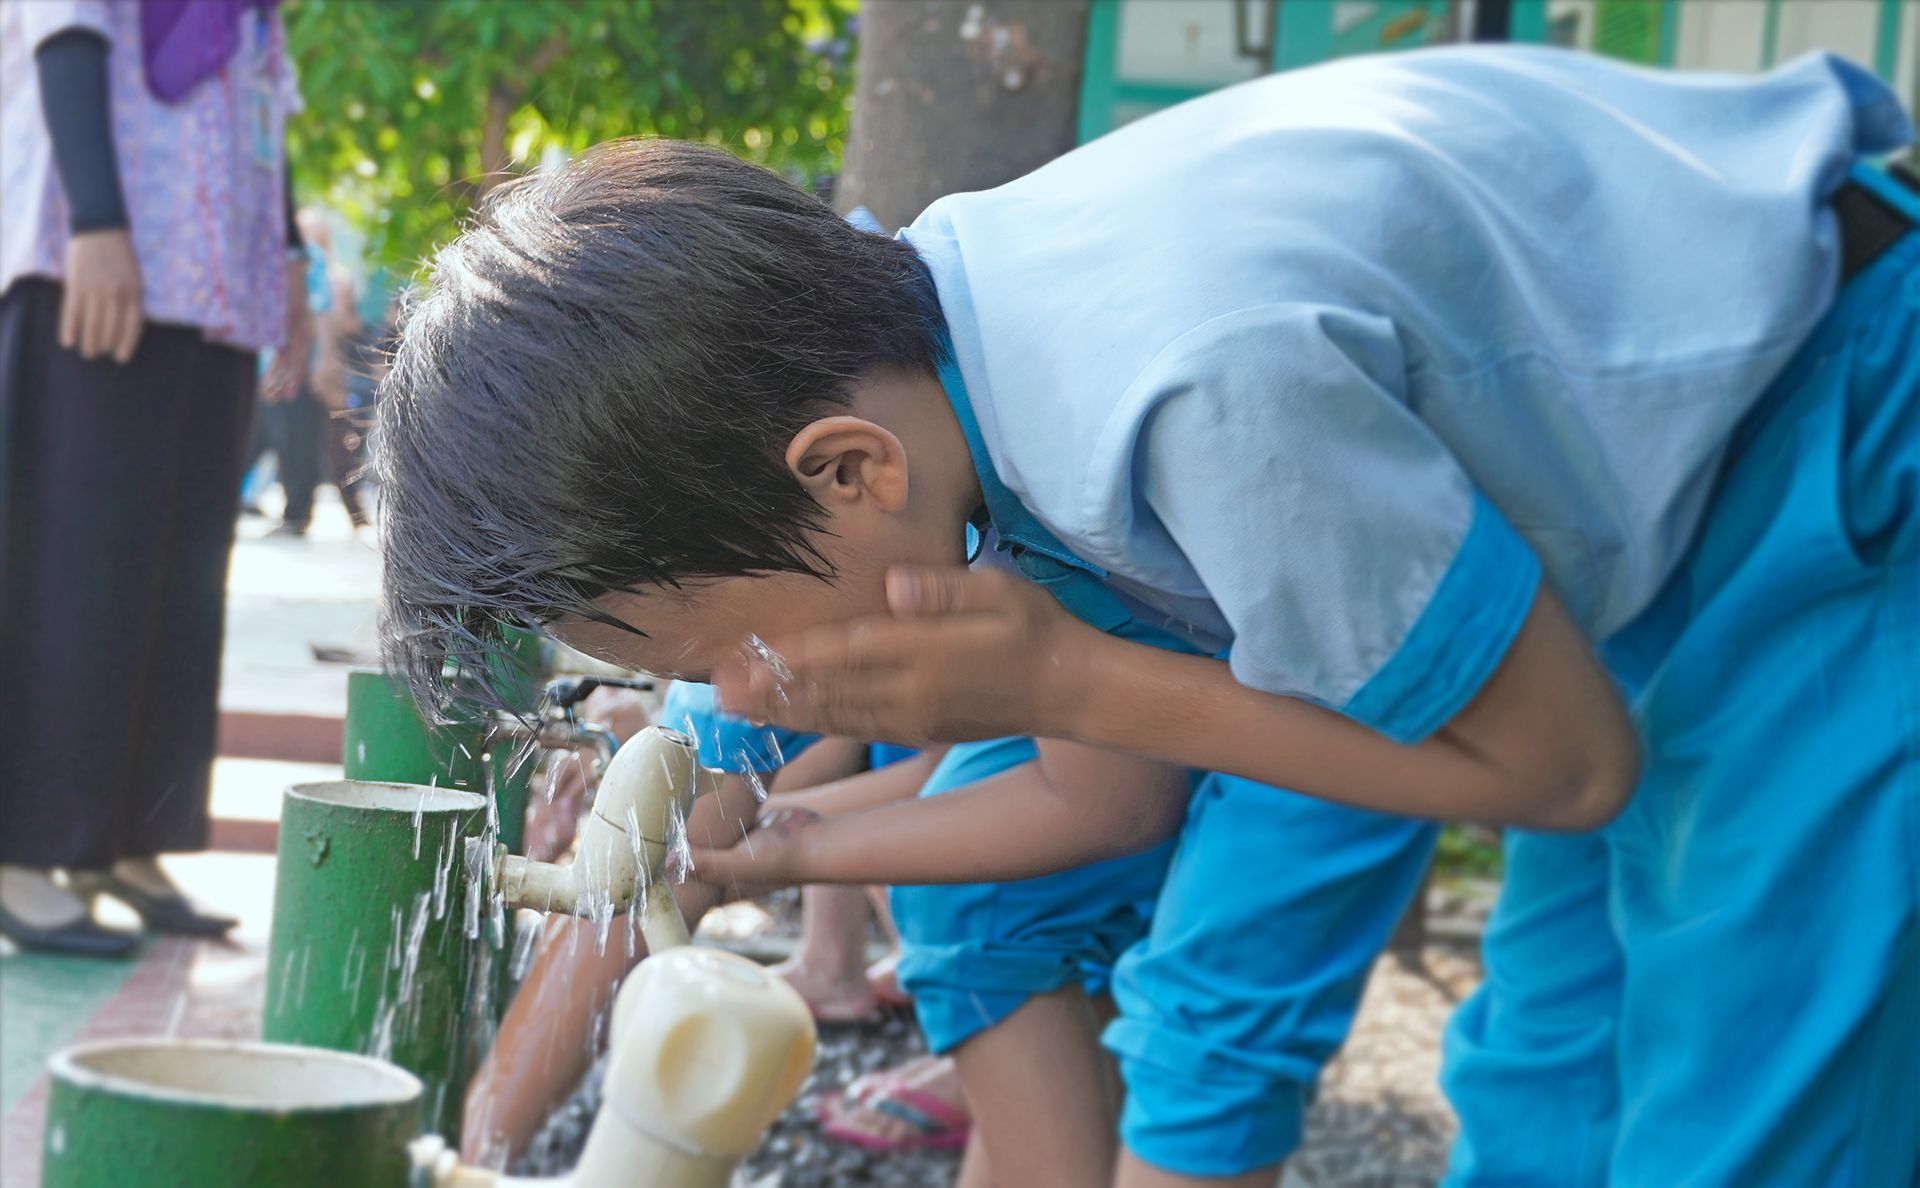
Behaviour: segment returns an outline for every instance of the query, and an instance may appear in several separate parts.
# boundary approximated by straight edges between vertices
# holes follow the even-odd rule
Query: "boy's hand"
[[[780,665],[751,649],[713,675],[725,711],[812,732],[924,745],[1020,735],[1072,737],[1067,726],[1081,697],[1085,661],[1106,638],[1071,615],[1040,588],[1000,571],[896,566],[886,580],[891,617],[870,617],[813,629],[768,643]]]
[[[804,858],[807,830],[824,819],[817,813],[804,808],[779,809],[762,817],[754,829],[733,846],[712,849],[696,848],[692,851],[692,877],[713,886],[731,898],[750,898],[805,881]]]

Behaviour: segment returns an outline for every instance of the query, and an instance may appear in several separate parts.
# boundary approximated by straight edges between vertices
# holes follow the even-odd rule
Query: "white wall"
[[[1221,86],[1255,77],[1265,71],[1265,61],[1236,54],[1233,0],[1123,0],[1119,5],[1118,77],[1130,82],[1207,86]],[[1271,24],[1271,0],[1254,0],[1249,4],[1251,36],[1256,45],[1266,46]]]

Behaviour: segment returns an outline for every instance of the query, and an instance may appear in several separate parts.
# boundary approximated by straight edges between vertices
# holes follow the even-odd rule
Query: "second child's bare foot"
[[[882,1006],[904,1008],[912,1005],[912,996],[901,988],[898,977],[899,950],[895,951],[866,968],[865,978],[872,994]]]
[[[851,976],[838,975],[813,968],[802,959],[796,958],[771,967],[771,971],[787,980],[806,1002],[815,1019],[823,1023],[847,1023],[860,1021],[874,1016],[880,1005],[864,976],[857,972]]]

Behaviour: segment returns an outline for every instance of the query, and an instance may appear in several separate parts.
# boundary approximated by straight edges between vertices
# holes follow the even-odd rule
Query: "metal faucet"
[[[597,785],[621,744],[619,737],[603,724],[581,721],[576,708],[596,689],[607,686],[649,692],[656,686],[652,680],[595,677],[555,678],[548,683],[540,702],[539,717],[531,721],[503,712],[494,718],[496,727],[510,736],[529,738],[540,748],[552,750],[591,751],[594,756],[591,766],[592,784]]]

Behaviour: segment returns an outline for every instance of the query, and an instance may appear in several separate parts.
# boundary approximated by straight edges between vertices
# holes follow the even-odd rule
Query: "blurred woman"
[[[258,350],[285,343],[267,386],[288,391],[310,335],[300,277],[285,264],[296,238],[287,197],[282,123],[297,99],[273,0],[42,0],[0,4],[0,197],[7,234],[0,243],[0,674],[0,932],[25,947],[94,955],[124,955],[138,938],[93,923],[87,897],[101,891],[128,902],[150,929],[219,935],[234,921],[200,912],[169,882],[156,857],[205,847],[227,562]]]

